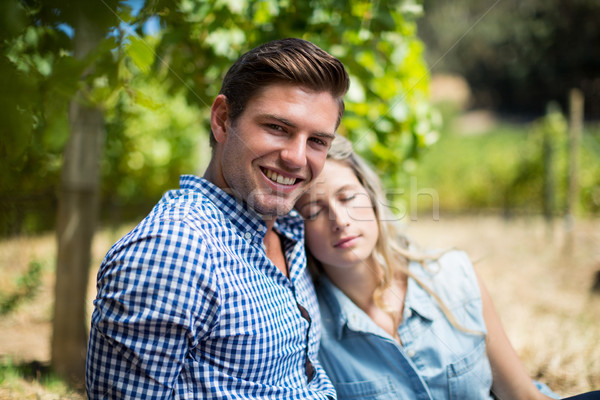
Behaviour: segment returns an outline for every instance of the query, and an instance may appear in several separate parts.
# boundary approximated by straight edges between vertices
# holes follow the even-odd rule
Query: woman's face
[[[328,160],[318,178],[311,187],[299,200],[296,204],[296,208],[305,219],[306,239],[307,247],[314,257],[322,263],[326,272],[332,268],[367,267],[378,238],[378,226],[372,203],[367,192],[361,184],[350,167],[340,162]]]

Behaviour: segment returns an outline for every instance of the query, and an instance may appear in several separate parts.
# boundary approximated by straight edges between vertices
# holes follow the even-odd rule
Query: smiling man
[[[298,39],[285,39],[264,44],[243,55],[229,70],[211,109],[212,158],[203,178],[189,175],[181,177],[180,189],[168,192],[141,223],[111,248],[100,267],[87,359],[86,383],[89,399],[120,398],[166,399],[171,398],[327,399],[336,397],[333,387],[317,361],[320,320],[314,290],[306,268],[302,219],[291,208],[320,173],[344,110],[343,97],[349,86],[348,76],[341,62],[311,43]]]

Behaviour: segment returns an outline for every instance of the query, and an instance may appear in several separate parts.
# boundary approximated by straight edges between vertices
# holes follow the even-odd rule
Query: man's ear
[[[218,143],[222,143],[226,137],[229,132],[229,107],[226,96],[223,94],[219,94],[215,99],[212,105],[211,110],[211,128],[215,139]]]

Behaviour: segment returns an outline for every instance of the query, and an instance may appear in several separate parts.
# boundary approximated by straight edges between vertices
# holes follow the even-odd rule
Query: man
[[[333,387],[317,361],[320,319],[313,287],[305,267],[302,221],[291,207],[320,172],[344,110],[343,98],[350,81],[341,62],[309,42],[294,38],[267,43],[243,55],[226,74],[221,91],[211,107],[212,158],[203,178],[183,175],[180,190],[167,192],[148,216],[135,228],[111,248],[100,268],[87,359],[86,382],[89,399],[138,398],[148,399],[201,398],[327,399],[336,397]]]

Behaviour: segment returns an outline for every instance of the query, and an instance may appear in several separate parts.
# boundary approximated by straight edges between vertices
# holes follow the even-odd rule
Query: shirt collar
[[[407,291],[405,299],[403,318],[405,320],[415,313],[427,320],[433,320],[438,312],[434,303],[435,301],[430,294],[413,279],[409,277],[408,282]],[[416,273],[416,269],[422,269],[422,266],[417,262],[413,261],[408,265],[411,272]]]
[[[319,276],[320,294],[329,307],[332,315],[335,326],[335,333],[338,340],[342,338],[344,325],[350,329],[356,331],[370,332],[381,336],[390,337],[386,332],[371,320],[371,318],[337,287],[331,281],[326,275]],[[409,277],[404,306],[403,319],[402,325],[408,319],[416,315],[426,320],[430,321],[434,320],[437,311],[434,302],[435,300],[413,279]],[[411,263],[411,269],[416,268],[422,268],[416,263]]]
[[[354,331],[366,332],[371,333],[388,338],[391,336],[380,327],[361,309],[324,275],[319,277],[319,283],[322,287],[319,292],[331,310],[331,313],[334,319],[335,329],[335,333],[338,340],[342,339],[343,331],[345,326]]]
[[[221,211],[223,216],[231,223],[234,228],[243,233],[251,233],[255,241],[262,241],[266,232],[266,225],[262,217],[252,209],[244,202],[215,185],[211,182],[203,178],[192,175],[182,175],[180,178],[180,188],[183,190],[191,190],[202,194]],[[274,227],[276,230],[286,237],[297,242],[302,241],[304,237],[303,222],[297,210],[293,210],[285,216],[279,216],[275,222]]]

